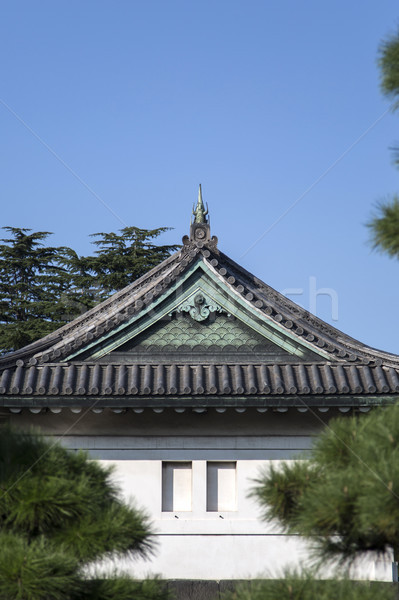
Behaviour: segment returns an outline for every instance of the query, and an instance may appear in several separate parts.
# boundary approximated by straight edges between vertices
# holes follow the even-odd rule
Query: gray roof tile
[[[123,400],[126,406],[135,399],[145,400],[163,398],[171,402],[176,397],[190,397],[194,403],[214,396],[225,402],[241,397],[241,402],[280,402],[284,398],[335,396],[380,396],[399,393],[399,357],[367,346],[348,336],[314,316],[271,288],[219,251],[214,244],[186,242],[182,249],[145,275],[101,304],[42,339],[14,353],[0,358],[0,395],[4,406],[10,401],[36,399],[60,401],[68,398],[99,397],[105,402]],[[260,364],[248,364],[239,359],[222,364],[220,357],[214,357],[215,364],[182,364],[178,362],[166,364],[99,364],[91,362],[62,362],[74,351],[100,339],[104,332],[110,331],[144,309],[156,298],[162,296],[195,261],[203,261],[222,278],[231,291],[259,312],[260,317],[282,327],[300,343],[302,339],[316,352],[322,348],[328,355],[325,361],[321,358],[309,363],[270,364],[270,359]]]
[[[397,394],[399,390],[399,370],[387,367],[371,367],[366,365],[314,364],[295,364],[265,365],[255,364],[181,365],[149,364],[133,365],[70,363],[9,368],[2,371],[0,382],[0,396],[23,398],[39,396],[58,397],[65,395],[79,397],[84,395],[114,398],[121,397],[126,398],[156,396],[217,396],[221,398],[231,396],[310,396],[331,395],[344,396]]]

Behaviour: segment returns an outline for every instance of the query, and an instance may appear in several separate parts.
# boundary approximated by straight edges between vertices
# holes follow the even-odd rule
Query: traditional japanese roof
[[[220,251],[217,238],[211,237],[208,211],[203,204],[201,189],[188,236],[184,237],[181,249],[145,275],[94,308],[40,340],[0,359],[0,403],[7,406],[49,403],[90,405],[95,396],[102,405],[139,406],[174,406],[176,402],[199,405],[261,405],[303,402],[306,396],[311,403],[328,404],[392,401],[399,393],[399,356],[373,349],[332,327],[271,288]]]

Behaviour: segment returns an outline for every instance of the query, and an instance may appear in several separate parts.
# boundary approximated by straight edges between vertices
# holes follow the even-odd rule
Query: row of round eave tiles
[[[319,387],[315,388],[313,392],[306,386],[299,389],[293,386],[285,390],[281,385],[275,388],[274,392],[267,386],[260,390],[252,386],[246,390],[242,387],[238,387],[233,390],[228,385],[218,391],[216,387],[210,387],[207,391],[201,386],[194,388],[184,386],[181,392],[175,387],[170,387],[167,391],[164,386],[153,389],[145,385],[140,391],[137,387],[133,387],[128,390],[123,387],[119,387],[115,390],[109,386],[104,389],[104,394],[108,396],[113,395],[125,395],[128,391],[128,395],[164,395],[168,396],[183,395],[213,395],[217,394],[234,395],[271,395],[274,393],[278,395],[289,394],[309,395],[311,393],[318,395],[343,394],[348,394],[350,391],[347,386],[338,391],[334,385],[327,389]],[[46,393],[57,396],[62,390],[57,387],[53,387],[49,390],[39,387],[36,392],[29,386],[22,389],[14,386],[10,389],[10,394],[45,395]],[[81,396],[86,395],[95,396],[100,393],[99,387],[92,387],[88,389],[80,387],[75,390],[72,387],[66,386],[63,391],[67,396],[76,395]],[[368,390],[364,390],[364,393],[374,394],[378,391],[375,386],[370,386]],[[389,388],[385,386],[381,389],[381,393],[390,393]],[[0,388],[0,393],[4,394],[6,389]],[[350,393],[362,393],[361,390],[356,390]],[[391,393],[397,393],[397,390]]]
[[[72,363],[64,366],[59,365],[39,367],[32,366],[28,368],[19,367],[14,371],[7,368],[2,372],[0,382],[0,393],[51,394],[55,395],[62,392],[68,395],[75,394],[142,394],[213,394],[217,393],[230,394],[270,394],[274,393],[307,394],[311,392],[317,394],[376,393],[399,393],[399,373],[396,369],[378,367],[330,365],[237,365],[152,365],[76,364]]]
[[[362,412],[367,412],[371,410],[371,406],[347,407],[349,406],[331,407],[318,407],[309,409],[306,405],[299,407],[275,407],[271,408],[265,407],[259,407],[254,409],[259,413],[263,414],[270,410],[271,412],[284,413],[295,408],[298,412],[303,413],[309,410],[315,412],[316,410],[321,413],[327,413],[332,408],[336,408],[343,413],[347,413],[353,409]],[[234,408],[218,407],[214,408],[202,407],[191,408],[181,407],[176,407],[172,410],[177,413],[183,413],[187,411],[191,411],[195,413],[204,413],[214,409],[218,413],[224,413],[229,410],[241,414],[247,411],[246,407]],[[76,415],[85,410],[81,407],[68,407],[70,409],[58,407],[31,407],[27,409],[33,414],[38,414],[49,411],[55,414],[59,414],[64,410],[69,410]],[[141,414],[145,411],[151,411],[157,414],[164,412],[164,407],[155,407],[151,408],[111,408],[110,410],[117,415],[131,411],[137,414]],[[105,409],[101,407],[85,409],[97,414],[101,414]],[[23,408],[17,407],[9,408],[9,412],[13,414],[18,414],[22,412]]]

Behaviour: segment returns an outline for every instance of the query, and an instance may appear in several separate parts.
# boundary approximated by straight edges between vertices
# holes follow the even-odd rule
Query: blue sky
[[[4,1],[1,6],[0,155],[1,224],[55,232],[49,243],[70,246],[82,254],[91,253],[89,233],[115,231],[127,224],[147,228],[166,226],[175,228],[160,240],[166,243],[179,242],[188,229],[191,208],[200,182],[210,210],[212,229],[223,251],[278,290],[296,289],[292,298],[347,333],[372,346],[399,353],[399,263],[371,251],[365,225],[377,201],[399,191],[399,172],[393,166],[389,147],[398,142],[399,115],[391,114],[388,101],[380,94],[377,58],[380,41],[398,28],[398,3],[390,0],[282,1],[189,0],[107,1]],[[325,288],[333,291],[317,296],[313,290]]]

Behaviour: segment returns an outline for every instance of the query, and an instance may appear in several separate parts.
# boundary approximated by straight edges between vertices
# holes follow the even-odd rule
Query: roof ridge
[[[348,335],[307,311],[261,280],[225,254],[219,250],[217,257],[208,252],[209,256],[206,259],[234,290],[270,318],[284,325],[300,337],[306,336],[307,341],[311,342],[314,346],[324,348],[341,359],[345,358],[351,361],[361,360],[366,362],[383,360],[399,365],[399,355],[373,348]]]
[[[30,359],[30,364],[35,365],[38,360],[49,363],[63,358],[93,342],[147,308],[157,298],[161,297],[191,266],[194,261],[201,260],[237,295],[276,327],[285,335],[319,354],[324,354],[325,360],[341,364],[369,364],[399,367],[399,355],[372,348],[337,329],[298,305],[251,273],[217,248],[217,237],[209,237],[207,229],[207,238],[202,238],[184,236],[181,248],[158,265],[124,288],[88,311],[41,339],[17,351],[0,358],[0,369],[5,368],[13,363]],[[196,231],[205,226],[209,227],[208,223],[195,223]]]

